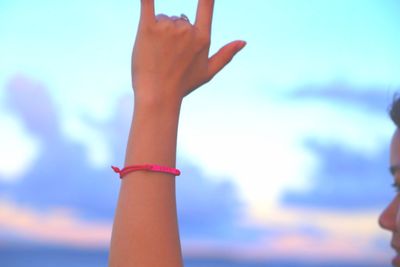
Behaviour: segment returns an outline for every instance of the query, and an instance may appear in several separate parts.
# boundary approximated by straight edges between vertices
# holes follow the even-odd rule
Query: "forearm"
[[[199,0],[195,24],[191,24],[186,16],[170,17],[162,14],[155,16],[154,0],[141,0],[141,16],[132,56],[132,83],[135,95],[135,110],[128,142],[125,165],[141,164],[146,163],[175,167],[178,120],[181,103],[184,97],[211,79],[230,62],[233,57],[244,47],[245,42],[241,41],[232,42],[226,45],[209,59],[209,54],[211,35],[211,29],[214,0]],[[141,171],[137,171],[127,175],[123,178],[114,221],[109,262],[111,267],[123,266],[146,267],[178,267],[183,266],[180,245],[176,210],[175,189],[175,178],[169,174]]]
[[[182,261],[176,210],[175,191],[175,177],[169,174],[140,171],[128,174],[123,177],[114,223],[110,255],[110,266],[129,266],[141,267],[182,266]],[[175,167],[176,155],[176,145],[178,121],[179,117],[180,103],[145,103],[136,101],[126,153],[125,166],[136,164],[149,163],[172,167]]]

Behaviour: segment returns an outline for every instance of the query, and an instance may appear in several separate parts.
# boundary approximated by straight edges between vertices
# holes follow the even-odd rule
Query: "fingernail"
[[[238,44],[238,50],[240,50],[246,46],[247,44],[247,42],[245,41],[240,41]]]

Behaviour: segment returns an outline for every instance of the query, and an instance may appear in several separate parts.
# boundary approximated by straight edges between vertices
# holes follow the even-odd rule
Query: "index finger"
[[[204,30],[208,32],[211,32],[212,21],[214,5],[214,0],[199,0],[198,5],[195,24],[199,29]]]
[[[155,15],[154,0],[141,0],[141,21],[147,23],[156,21],[155,20]]]

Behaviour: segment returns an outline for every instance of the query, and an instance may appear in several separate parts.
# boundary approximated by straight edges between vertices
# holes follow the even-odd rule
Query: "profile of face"
[[[392,262],[393,266],[400,266],[400,215],[398,212],[400,205],[400,131],[398,128],[393,135],[390,147],[390,170],[393,176],[394,181],[394,185],[398,191],[392,200],[381,214],[379,218],[379,225],[384,229],[392,232],[391,247],[396,251],[397,255],[393,258]]]

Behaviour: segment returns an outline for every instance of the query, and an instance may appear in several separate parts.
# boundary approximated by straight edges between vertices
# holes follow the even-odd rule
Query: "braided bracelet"
[[[178,176],[181,174],[180,170],[173,168],[158,165],[152,164],[145,164],[141,165],[134,165],[125,167],[122,169],[117,168],[119,167],[111,166],[115,173],[119,173],[121,179],[127,174],[134,171],[143,171],[141,170],[156,172],[160,172],[170,174],[174,174],[172,175]]]

